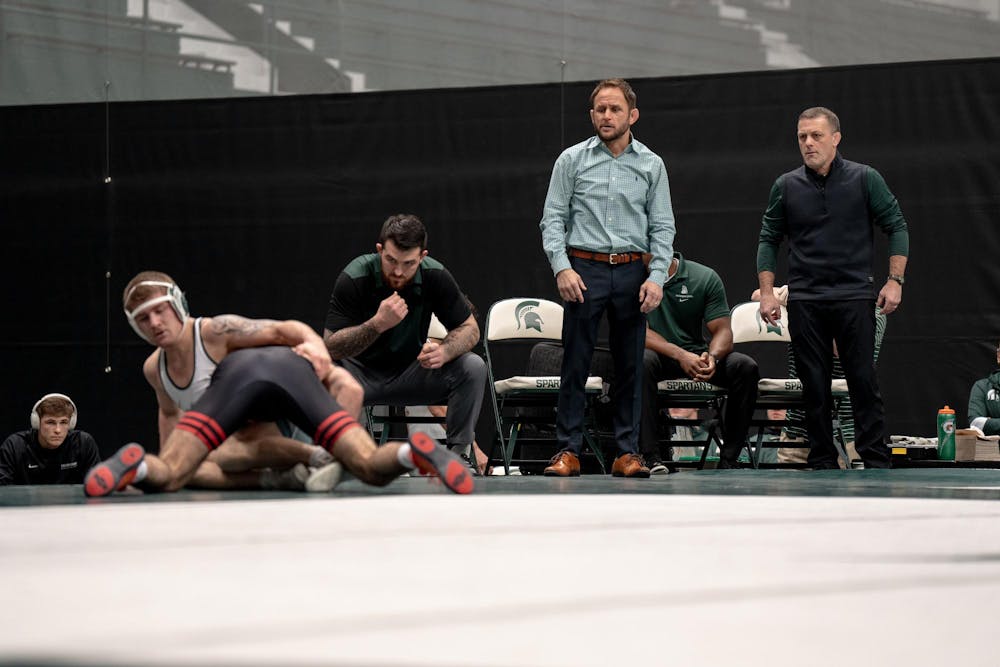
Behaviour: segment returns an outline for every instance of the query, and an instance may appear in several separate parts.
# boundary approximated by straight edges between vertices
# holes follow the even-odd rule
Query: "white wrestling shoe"
[[[313,493],[326,493],[332,491],[340,481],[343,473],[343,465],[336,461],[318,468],[310,468],[308,477],[305,482],[305,491]]]
[[[309,475],[309,470],[303,463],[299,463],[294,466],[286,470],[278,471],[267,469],[261,472],[260,484],[262,489],[271,490],[281,490],[304,491],[306,488],[306,482]]]

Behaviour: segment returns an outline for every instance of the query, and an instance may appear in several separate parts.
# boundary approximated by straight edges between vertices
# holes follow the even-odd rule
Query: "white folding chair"
[[[562,305],[545,299],[525,297],[505,299],[492,304],[487,315],[484,346],[496,429],[496,440],[501,446],[505,470],[508,474],[522,426],[527,423],[553,423],[561,380],[559,376],[513,375],[500,379],[497,364],[498,348],[549,341],[561,342],[563,311]],[[592,420],[592,402],[602,393],[602,377],[589,376],[586,383],[587,404],[583,435],[586,443],[596,458],[601,470],[606,470],[601,449],[595,442],[589,430]],[[549,417],[529,417],[521,413],[526,408],[551,408]]]

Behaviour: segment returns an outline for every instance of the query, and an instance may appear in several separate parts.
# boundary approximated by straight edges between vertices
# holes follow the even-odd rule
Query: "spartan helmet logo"
[[[765,322],[762,318],[758,309],[755,315],[758,326],[758,332],[774,333],[781,337],[782,334],[782,326],[780,323],[772,325]]]
[[[527,300],[519,303],[515,309],[515,315],[517,322],[517,329],[520,329],[523,322],[525,330],[532,329],[542,332],[543,321],[536,309],[539,305],[538,300]]]

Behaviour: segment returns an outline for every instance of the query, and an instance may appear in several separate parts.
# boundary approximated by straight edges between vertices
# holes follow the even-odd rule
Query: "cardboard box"
[[[976,461],[996,461],[1000,460],[1000,449],[998,449],[998,441],[994,440],[978,439],[976,447]]]
[[[977,446],[977,435],[976,431],[969,429],[960,429],[955,431],[955,461],[972,461],[976,460]]]

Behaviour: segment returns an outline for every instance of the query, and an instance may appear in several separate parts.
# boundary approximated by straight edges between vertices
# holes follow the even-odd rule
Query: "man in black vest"
[[[771,190],[768,205],[763,217],[757,255],[762,319],[773,325],[780,317],[780,307],[774,289],[777,250],[786,235],[789,243],[789,329],[803,387],[807,432],[811,446],[808,462],[815,469],[837,469],[837,454],[833,445],[831,379],[833,341],[837,343],[854,410],[857,452],[868,469],[889,467],[889,452],[884,443],[884,409],[873,364],[876,304],[887,315],[900,305],[909,245],[907,226],[897,201],[876,169],[843,159],[836,150],[841,138],[839,118],[830,110],[819,106],[802,111],[798,120],[798,142],[804,165],[777,178]],[[873,224],[887,234],[889,255],[888,278],[875,299],[873,284]]]

